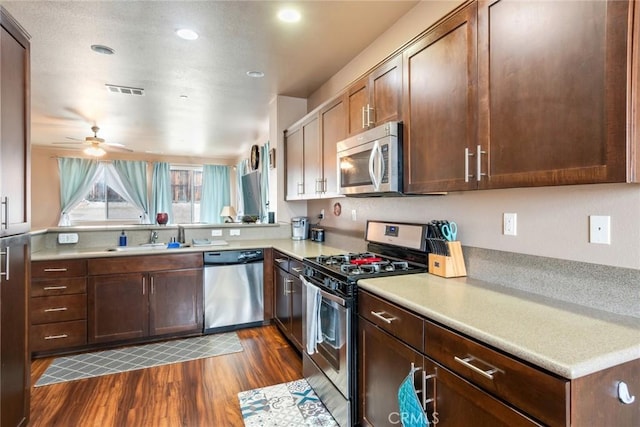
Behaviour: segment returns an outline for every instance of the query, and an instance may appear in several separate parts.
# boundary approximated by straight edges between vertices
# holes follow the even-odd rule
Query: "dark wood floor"
[[[34,388],[31,395],[31,427],[51,426],[152,427],[243,426],[237,396],[238,392],[294,380],[301,378],[301,358],[276,329],[274,325],[237,331],[245,351],[210,358],[99,377]],[[32,364],[32,385],[36,382],[53,359],[36,359]]]

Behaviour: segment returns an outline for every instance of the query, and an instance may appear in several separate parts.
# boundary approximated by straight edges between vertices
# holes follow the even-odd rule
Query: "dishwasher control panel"
[[[205,265],[219,265],[238,264],[263,261],[264,259],[263,249],[258,249],[256,250],[221,251],[216,251],[204,252],[204,258],[203,260]]]

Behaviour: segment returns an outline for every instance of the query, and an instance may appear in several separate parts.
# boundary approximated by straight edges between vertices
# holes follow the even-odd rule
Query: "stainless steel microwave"
[[[371,196],[396,195],[402,193],[402,122],[388,122],[384,124],[337,143],[337,175],[340,193],[349,196]]]

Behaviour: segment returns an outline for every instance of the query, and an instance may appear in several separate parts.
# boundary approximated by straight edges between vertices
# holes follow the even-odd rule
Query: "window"
[[[111,166],[108,164],[101,164],[101,168],[91,189],[81,202],[69,212],[69,217],[72,223],[116,221],[121,223],[124,222],[139,222],[141,218],[141,212],[137,207],[127,201],[117,192],[107,184],[106,172],[106,167]]]
[[[182,166],[172,165],[170,169],[171,175],[172,207],[174,223],[196,223],[200,222],[200,206],[202,190],[202,167],[198,166]]]

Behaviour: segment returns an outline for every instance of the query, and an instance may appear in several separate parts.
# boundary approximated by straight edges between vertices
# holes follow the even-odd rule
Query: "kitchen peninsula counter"
[[[72,248],[67,249],[65,244],[52,249],[46,249],[32,252],[31,261],[42,261],[64,259],[77,259],[150,255],[163,255],[175,253],[185,253],[230,250],[238,250],[268,248],[273,248],[299,259],[324,255],[343,254],[345,250],[306,240],[297,241],[290,239],[268,239],[234,240],[225,239],[228,244],[220,245],[186,246],[174,249],[158,248],[148,247],[150,248],[119,251],[104,247]]]
[[[634,317],[617,315],[531,294],[469,278],[445,279],[427,273],[360,280],[359,287],[417,313],[429,319],[565,378],[574,379],[636,359],[640,359],[640,319]]]

